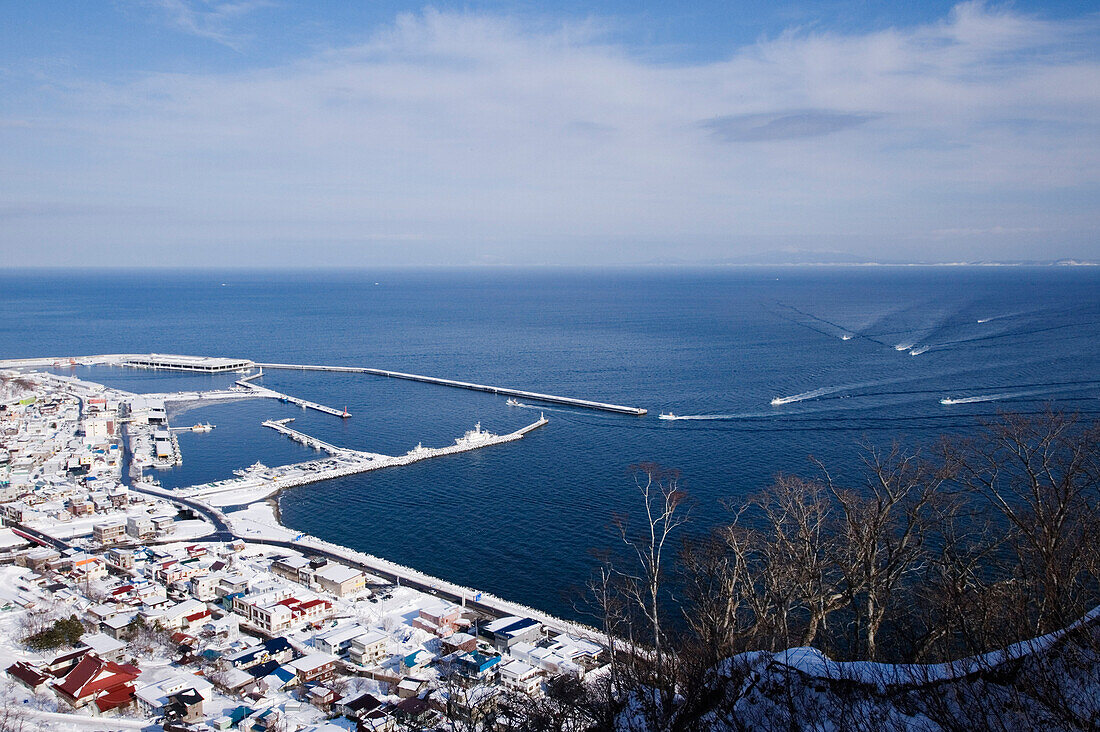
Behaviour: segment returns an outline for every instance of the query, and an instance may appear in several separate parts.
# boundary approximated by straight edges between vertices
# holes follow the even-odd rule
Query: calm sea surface
[[[929,442],[941,433],[964,430],[1001,409],[1032,412],[1049,402],[1096,417],[1100,406],[1100,271],[1090,268],[750,268],[718,271],[369,271],[345,273],[0,272],[0,354],[2,358],[129,352],[151,352],[238,356],[265,361],[372,366],[644,407],[651,415],[632,417],[555,407],[515,408],[499,396],[362,375],[270,372],[264,385],[350,411],[349,421],[263,399],[205,407],[176,416],[176,425],[208,420],[218,426],[211,434],[181,434],[184,465],[159,476],[166,486],[216,480],[258,460],[272,466],[307,459],[315,453],[259,426],[263,419],[293,416],[296,428],[342,446],[400,455],[415,445],[444,446],[478,422],[498,434],[529,424],[544,410],[551,423],[520,442],[294,489],[279,497],[284,522],[300,530],[566,616],[576,616],[567,593],[583,584],[593,564],[588,550],[613,545],[610,517],[637,509],[637,497],[626,472],[629,465],[648,460],[681,470],[683,484],[696,500],[693,525],[698,530],[726,518],[720,499],[738,500],[765,486],[777,471],[811,473],[810,453],[850,476],[858,443]],[[233,377],[79,367],[74,374],[137,392],[219,387]],[[667,411],[692,419],[658,420]]]

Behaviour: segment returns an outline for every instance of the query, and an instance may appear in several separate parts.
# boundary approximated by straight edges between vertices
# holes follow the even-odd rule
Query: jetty
[[[345,410],[340,410],[273,390],[251,383],[251,380],[261,376],[262,372],[235,381],[236,385],[258,396],[274,398],[285,403],[295,404],[305,409],[311,409],[346,419],[352,416]]]
[[[268,420],[263,422],[262,425],[275,430],[308,447],[324,451],[333,455],[337,455],[346,452],[346,450],[291,428],[287,427],[288,423],[293,421],[293,418],[278,420]]]
[[[260,363],[256,362],[256,366],[271,369],[352,373],[359,373],[414,381],[470,390],[486,392],[556,404],[588,409],[640,416],[647,414],[647,409],[554,395],[442,378],[373,368],[298,364]]]
[[[285,426],[285,420],[263,422],[264,426],[274,429],[297,441],[309,444],[330,453],[330,457],[274,468],[259,465],[240,471],[240,477],[176,489],[172,494],[189,498],[200,498],[214,506],[244,504],[260,500],[283,489],[381,469],[408,465],[426,459],[451,455],[518,440],[549,422],[541,414],[539,420],[520,429],[504,435],[496,435],[482,430],[479,424],[448,446],[437,448],[425,447],[419,444],[404,455],[392,456],[337,447]]]

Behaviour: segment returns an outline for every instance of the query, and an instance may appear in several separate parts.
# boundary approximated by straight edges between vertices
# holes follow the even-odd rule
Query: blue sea
[[[639,502],[627,468],[644,460],[677,469],[694,503],[691,530],[701,531],[729,517],[723,499],[735,506],[781,471],[814,474],[810,454],[824,461],[843,479],[855,479],[858,444],[931,443],[941,434],[969,431],[1001,410],[1036,411],[1050,404],[1096,418],[1100,405],[1100,269],[999,267],[786,268],[702,270],[369,270],[345,272],[9,271],[0,274],[0,358],[142,352],[238,356],[260,361],[370,366],[643,407],[651,414],[635,417],[552,406],[509,407],[502,396],[363,375],[271,371],[264,385],[351,412],[348,421],[265,399],[207,406],[174,416],[176,425],[213,422],[213,433],[181,433],[184,465],[158,475],[166,486],[188,485],[222,478],[258,460],[272,466],[307,459],[316,454],[259,425],[264,419],[295,417],[294,427],[338,445],[388,454],[450,443],[476,423],[498,434],[515,430],[545,414],[551,422],[519,442],[293,489],[279,496],[284,523],[303,531],[568,617],[579,617],[574,601],[595,563],[590,551],[614,546],[613,513],[636,514]],[[221,387],[235,378],[79,366],[62,371],[139,392]],[[659,420],[660,411],[691,419]]]

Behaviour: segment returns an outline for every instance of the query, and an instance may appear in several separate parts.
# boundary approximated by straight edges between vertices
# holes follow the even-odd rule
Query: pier
[[[279,392],[251,383],[251,379],[255,379],[263,373],[259,373],[240,379],[235,382],[239,386],[258,396],[274,398],[287,403],[295,404],[305,409],[311,409],[346,419],[352,416],[345,410],[340,410]]]
[[[286,426],[293,418],[278,420],[268,420],[263,422],[262,425],[273,429],[308,447],[325,451],[333,455],[337,455],[346,452],[346,450]]]
[[[271,369],[357,373],[388,377],[497,394],[574,407],[640,416],[648,413],[646,409],[553,395],[441,378],[365,367],[353,367],[267,363],[255,363],[259,367]]]
[[[334,446],[285,426],[285,421],[270,421],[262,423],[304,444],[310,444],[331,453],[330,457],[274,468],[256,465],[237,478],[176,489],[172,494],[192,498],[200,498],[212,505],[230,505],[250,503],[264,498],[283,489],[386,468],[403,466],[427,459],[452,455],[519,440],[549,422],[541,414],[539,420],[520,429],[504,435],[497,435],[482,431],[479,425],[449,446],[438,448],[425,447],[419,444],[404,455],[390,456]]]

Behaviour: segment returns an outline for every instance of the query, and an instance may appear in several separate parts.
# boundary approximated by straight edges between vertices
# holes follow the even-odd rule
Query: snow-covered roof
[[[155,708],[159,708],[168,702],[168,697],[175,694],[188,689],[193,689],[205,700],[209,700],[213,692],[213,685],[204,678],[192,674],[180,673],[162,680],[139,688],[135,691],[135,696]]]
[[[103,656],[109,655],[125,648],[127,644],[103,633],[95,633],[97,634],[86,635],[81,638],[81,643],[89,648],[98,655]]]
[[[317,577],[323,578],[334,583],[341,584],[347,581],[352,580],[362,575],[362,572],[342,564],[329,564],[315,573]]]
[[[328,664],[336,661],[335,657],[327,653],[314,652],[288,663],[287,666],[304,673],[308,673]]]

